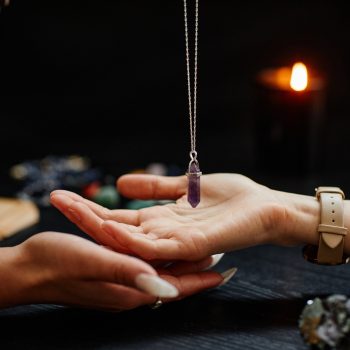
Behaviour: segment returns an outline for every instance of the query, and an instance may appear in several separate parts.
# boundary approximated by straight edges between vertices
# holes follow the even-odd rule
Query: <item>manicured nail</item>
[[[68,211],[75,219],[76,220],[79,222],[81,221],[81,219],[79,215],[72,209],[69,208]]]
[[[143,273],[136,276],[135,282],[136,286],[141,290],[153,296],[167,298],[176,298],[179,294],[178,290],[171,284],[157,276]]]
[[[224,255],[224,253],[219,254],[213,255],[212,256],[212,260],[211,264],[204,270],[208,270],[212,268],[218,264]]]
[[[236,273],[238,269],[234,267],[220,274],[223,278],[223,279],[222,283],[218,286],[222,286],[228,283]]]

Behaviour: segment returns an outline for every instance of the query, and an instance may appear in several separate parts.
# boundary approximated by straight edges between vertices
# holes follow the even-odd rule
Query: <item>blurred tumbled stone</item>
[[[323,350],[328,349],[349,349],[350,331],[350,303],[348,298],[343,295],[333,295],[325,299],[317,298],[311,301],[308,301],[302,312],[299,322],[299,327],[302,335],[306,343],[310,345],[314,348]]]
[[[120,197],[115,187],[115,186],[108,185],[106,186],[102,186],[96,193],[92,198],[93,200],[94,201],[102,206],[106,207],[110,209],[114,209],[118,206],[120,199]]]

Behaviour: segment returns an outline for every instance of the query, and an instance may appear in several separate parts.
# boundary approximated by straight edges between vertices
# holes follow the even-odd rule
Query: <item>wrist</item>
[[[0,308],[11,307],[16,305],[32,303],[35,299],[36,291],[40,283],[40,279],[38,275],[31,272],[31,256],[25,252],[24,244],[9,248],[0,248],[0,284],[5,287],[0,289]]]
[[[320,222],[320,204],[315,197],[276,191],[275,192],[284,208],[284,216],[280,223],[280,236],[276,238],[277,243],[284,245],[311,244],[317,245],[319,240],[318,226]]]
[[[18,246],[9,248],[0,248],[0,282],[3,287],[0,290],[0,308],[8,307],[16,305],[22,303],[21,297],[24,286],[23,284],[24,280],[21,269],[21,258]]]
[[[285,209],[285,217],[281,220],[280,227],[280,232],[283,232],[283,235],[276,239],[277,243],[286,245],[297,244],[306,244],[319,245],[319,237],[318,226],[320,223],[320,202],[314,197],[295,194],[275,191],[277,195],[280,199]],[[344,226],[350,229],[350,200],[344,200]],[[345,253],[350,254],[350,237],[348,233],[345,239],[344,249]]]

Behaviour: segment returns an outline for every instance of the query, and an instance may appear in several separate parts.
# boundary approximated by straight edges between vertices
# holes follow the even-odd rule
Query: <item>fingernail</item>
[[[81,220],[80,216],[72,209],[69,208],[68,211],[76,220],[80,222]]]
[[[226,284],[231,280],[238,270],[238,269],[234,267],[220,274],[223,278],[223,279],[222,283],[218,286],[222,286]]]
[[[208,270],[212,268],[218,264],[224,255],[224,253],[219,254],[213,255],[212,256],[212,260],[211,264],[204,270]]]
[[[171,284],[157,276],[143,273],[136,276],[135,282],[136,286],[141,290],[153,296],[167,298],[176,298],[179,294],[178,290]]]

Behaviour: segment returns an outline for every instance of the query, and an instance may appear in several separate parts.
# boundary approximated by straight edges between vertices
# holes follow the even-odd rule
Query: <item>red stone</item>
[[[83,192],[83,196],[89,199],[92,199],[100,190],[101,186],[100,182],[96,181],[91,183],[85,187],[84,188],[82,194]]]

